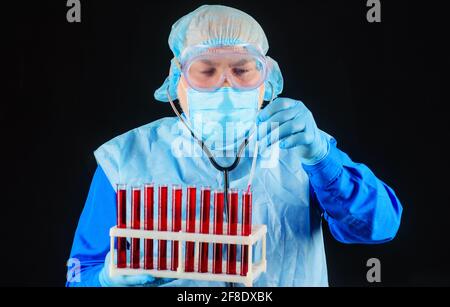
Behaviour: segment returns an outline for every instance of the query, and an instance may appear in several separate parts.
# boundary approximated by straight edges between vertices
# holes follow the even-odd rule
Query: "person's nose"
[[[225,76],[224,83],[223,82],[222,87],[232,87],[232,86],[228,79],[228,76]]]

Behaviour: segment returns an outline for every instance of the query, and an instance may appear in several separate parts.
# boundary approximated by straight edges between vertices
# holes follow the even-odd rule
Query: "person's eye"
[[[239,68],[234,68],[233,71],[234,74],[238,76],[244,75],[245,74],[249,72],[250,71],[249,69]]]
[[[211,69],[202,70],[201,73],[206,76],[213,76],[215,73],[215,69],[213,68],[209,68]]]

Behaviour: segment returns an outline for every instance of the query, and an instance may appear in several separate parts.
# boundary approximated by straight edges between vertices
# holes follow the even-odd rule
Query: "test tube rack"
[[[178,232],[119,228],[115,226],[110,229],[110,276],[123,275],[133,275],[148,274],[155,277],[166,278],[184,279],[241,283],[248,287],[252,286],[254,282],[260,275],[266,271],[266,237],[267,229],[266,225],[252,225],[252,230],[250,236],[242,236],[240,230],[237,235],[222,235],[195,233],[190,233],[183,231]],[[140,269],[133,269],[128,266],[125,268],[119,268],[114,264],[115,260],[114,239],[118,237],[174,241],[178,241],[178,267],[176,271],[151,269],[153,270],[143,269],[143,264],[141,260]],[[248,270],[246,276],[239,275],[239,268],[235,274],[219,274],[208,272],[202,273],[198,272],[197,267],[199,255],[199,244],[203,242],[206,243],[213,243],[232,244],[244,246],[248,246]],[[195,265],[194,272],[185,272],[182,254],[182,247],[185,242],[195,242],[195,252],[194,261]],[[252,264],[252,247],[260,240],[262,244],[261,260]],[[225,268],[226,264],[226,260],[222,260],[222,267]],[[210,259],[207,267],[211,268],[212,264]],[[196,223],[196,229],[200,228],[198,220]],[[183,222],[182,229],[185,229],[185,222]],[[237,269],[241,264],[237,261]],[[238,229],[240,229],[242,225],[238,225]],[[166,259],[170,263],[170,257]],[[223,228],[226,229],[225,223]]]

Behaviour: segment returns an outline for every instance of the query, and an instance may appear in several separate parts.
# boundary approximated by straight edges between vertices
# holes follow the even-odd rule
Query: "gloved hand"
[[[160,278],[156,278],[150,275],[132,275],[126,276],[124,275],[111,277],[109,273],[110,259],[110,254],[109,251],[105,258],[104,266],[103,267],[99,274],[99,278],[100,284],[104,287],[121,287],[144,286],[155,286],[172,281],[173,279]]]
[[[257,119],[258,133],[258,141],[260,141],[261,151],[279,141],[279,147],[284,149],[297,148],[303,163],[311,165],[317,163],[327,155],[329,146],[327,138],[323,132],[318,129],[311,112],[305,106],[302,102],[293,100],[288,98],[278,98],[260,112]],[[277,123],[278,127],[272,130],[271,123]],[[276,131],[280,134],[275,138],[270,136]]]

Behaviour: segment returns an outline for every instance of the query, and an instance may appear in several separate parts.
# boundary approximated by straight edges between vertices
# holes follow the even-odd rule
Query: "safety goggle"
[[[268,66],[265,57],[252,50],[247,47],[237,46],[232,47],[217,47],[198,50],[190,53],[188,59],[182,62],[180,67],[184,77],[189,86],[194,89],[200,91],[214,91],[224,86],[226,81],[233,88],[244,90],[251,90],[260,87],[265,81],[268,71]]]

